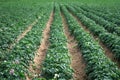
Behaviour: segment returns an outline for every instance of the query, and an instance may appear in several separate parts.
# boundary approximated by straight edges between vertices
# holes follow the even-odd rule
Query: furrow
[[[64,32],[67,38],[67,45],[69,52],[71,56],[72,61],[71,59],[71,65],[74,71],[73,78],[76,80],[85,80],[86,79],[85,68],[85,63],[82,56],[81,52],[78,48],[77,45],[77,41],[73,38],[75,37],[70,34],[66,20],[64,17],[63,13],[61,13],[63,24],[64,28]]]
[[[17,43],[23,38],[24,38],[26,34],[30,31],[31,31],[32,27],[37,23],[40,18],[39,16],[38,19],[37,19],[31,24],[26,28],[28,29],[24,29],[26,30],[22,32],[17,38],[16,40],[15,38],[15,42],[11,44],[10,45],[9,50],[11,50],[15,45]]]
[[[82,28],[91,35],[94,39],[98,41],[99,45],[101,46],[104,51],[106,56],[112,61],[116,63],[117,63],[117,64],[120,68],[120,65],[118,61],[114,59],[116,58],[113,57],[115,57],[112,52],[112,51],[107,48],[101,41],[99,38],[99,37],[93,35],[93,33],[79,20],[81,19],[78,19],[76,15],[74,15],[71,11],[67,10],[71,13],[69,14],[73,14],[72,15],[77,21]]]
[[[47,49],[48,49],[49,45],[49,39],[50,27],[52,23],[54,15],[54,12],[52,12],[47,23],[46,22],[46,27],[43,32],[43,38],[41,44],[36,52],[36,54],[33,61],[35,63],[32,64],[31,62],[30,65],[29,70],[32,74],[33,75],[28,77],[27,75],[26,79],[28,80],[32,80],[33,77],[38,77],[41,71],[41,69],[40,71],[41,65],[42,63],[45,58]]]

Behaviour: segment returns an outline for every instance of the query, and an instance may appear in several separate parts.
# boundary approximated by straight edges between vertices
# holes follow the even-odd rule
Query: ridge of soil
[[[46,27],[43,32],[42,34],[43,38],[41,44],[38,49],[36,53],[33,61],[35,63],[30,63],[29,70],[30,71],[32,75],[30,76],[26,75],[26,80],[32,80],[32,78],[36,77],[40,77],[39,73],[40,75],[41,71],[41,68],[40,70],[41,66],[41,65],[44,60],[45,59],[47,50],[49,46],[49,39],[50,27],[52,23],[54,15],[54,13],[53,11],[50,15],[48,22],[46,23]]]
[[[77,41],[73,38],[75,37],[71,35],[69,31],[67,23],[64,15],[61,13],[63,24],[64,28],[63,26],[65,35],[67,38],[67,44],[68,50],[70,54],[70,56],[72,60],[71,61],[71,65],[74,71],[73,78],[76,80],[86,80],[85,66],[86,66],[81,53],[78,47],[77,46]]]
[[[82,23],[80,20],[81,19],[78,19],[76,15],[75,15],[70,11],[68,10],[72,16],[76,19],[79,24],[79,26],[80,24],[82,28],[87,32],[96,40],[97,40],[97,41],[104,51],[105,54],[109,59],[117,64],[118,68],[120,68],[120,62],[119,62],[116,60],[115,59],[113,54],[112,51],[107,48],[101,41],[98,37],[93,35],[91,31],[83,24]]]

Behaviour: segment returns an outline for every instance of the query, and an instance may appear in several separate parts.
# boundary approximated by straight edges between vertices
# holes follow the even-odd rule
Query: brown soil
[[[116,60],[115,59],[113,53],[102,43],[99,39],[99,43],[102,47],[104,51],[106,56],[112,60],[113,62],[117,63],[117,64],[120,69],[120,62],[119,62]]]
[[[24,29],[26,30],[22,32],[17,38],[13,44],[11,44],[9,50],[11,50],[15,45],[17,43],[23,38],[24,38],[27,33],[31,30],[33,26],[37,23],[40,17],[38,17],[38,19],[37,19],[31,24],[26,28],[28,29]]]
[[[81,27],[87,32],[96,40],[97,40],[99,44],[103,49],[105,53],[106,56],[112,61],[116,63],[117,63],[117,64],[120,69],[120,62],[119,62],[116,60],[115,59],[113,54],[111,50],[110,50],[102,43],[98,37],[93,35],[92,32],[90,32],[88,28],[84,25],[82,23],[74,14],[72,14],[73,13],[69,11],[73,16],[78,22]]]
[[[35,64],[30,63],[30,64],[29,70],[32,74],[33,75],[28,77],[27,75],[26,78],[28,80],[32,80],[33,77],[38,77],[41,72],[40,67],[41,69],[41,65],[45,58],[47,50],[49,46],[49,42],[48,38],[49,40],[50,27],[52,23],[53,19],[54,13],[52,12],[46,25],[46,27],[43,32],[43,36],[42,34],[43,38],[41,44],[39,47],[39,49],[38,49],[33,61],[34,63]]]
[[[69,52],[71,56],[72,61],[71,59],[71,65],[74,71],[73,78],[76,80],[86,80],[85,67],[85,62],[84,61],[81,53],[77,46],[77,43],[73,36],[72,37],[69,31],[68,26],[65,19],[63,14],[61,13],[63,24],[64,28],[64,32],[67,38],[67,42],[69,42],[67,44]]]

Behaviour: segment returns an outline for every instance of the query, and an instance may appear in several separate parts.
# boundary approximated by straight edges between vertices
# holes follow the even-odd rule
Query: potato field
[[[120,0],[0,0],[0,80],[120,80]]]

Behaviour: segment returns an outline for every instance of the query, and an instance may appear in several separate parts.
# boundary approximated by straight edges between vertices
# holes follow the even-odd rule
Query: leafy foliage
[[[67,51],[66,43],[67,41],[62,28],[62,21],[60,17],[60,12],[58,4],[56,4],[55,9],[55,14],[53,23],[51,27],[50,36],[49,42],[50,40],[50,46],[47,52],[46,58],[44,62],[43,63],[42,73],[43,77],[44,77],[48,80],[49,79],[66,80],[68,80],[72,78],[72,75],[73,71],[71,67],[70,66],[70,58],[68,54],[68,49]]]
[[[41,13],[38,13],[41,15],[39,15],[41,18],[36,25],[35,24],[30,32],[28,32],[28,33],[23,39],[19,41],[20,42],[16,44],[13,49],[5,54],[7,56],[3,58],[5,59],[1,61],[0,66],[0,79],[9,80],[7,79],[12,80],[14,79],[19,80],[25,80],[25,73],[29,73],[28,71],[29,61],[33,61],[33,60],[35,53],[35,52],[38,48],[39,47],[42,36],[42,31],[45,25],[47,20],[49,17],[50,13],[52,9],[52,6],[47,5],[51,8],[49,9],[45,8],[48,6],[44,6],[42,10],[41,9]],[[15,61],[17,60],[17,65]]]
[[[85,15],[81,13],[77,14],[76,13],[75,9],[73,7],[69,7],[69,11],[70,9],[81,21],[94,35],[98,36],[101,41],[109,48],[112,49],[110,50],[114,53],[116,60],[117,58],[119,62],[120,58],[120,56],[119,55],[120,49],[119,44],[120,46],[119,41],[120,43],[120,37],[118,37],[118,36],[107,32],[104,28],[99,25],[96,24],[95,21],[91,20],[91,19],[86,17]]]
[[[119,27],[115,24],[111,22],[109,22],[103,18],[98,16],[95,14],[90,12],[90,9],[89,12],[85,11],[78,7],[76,7],[77,11],[82,13],[89,18],[94,20],[97,24],[101,25],[102,28],[102,26],[109,32],[115,34],[119,36],[120,36],[120,27]]]
[[[80,27],[82,26],[79,26],[75,19],[72,17],[73,16],[69,14],[66,8],[62,6],[62,11],[64,14],[66,18],[67,22],[68,23],[71,34],[75,36],[75,38],[78,42],[78,45],[86,62],[87,66],[86,71],[87,76],[88,74],[88,79],[91,80],[106,80],[104,79],[112,80],[116,80],[120,78],[120,71],[117,67],[116,64],[115,64],[109,59],[105,56],[103,51],[100,45],[95,41],[93,37],[92,37],[86,32],[85,32],[83,28]]]

